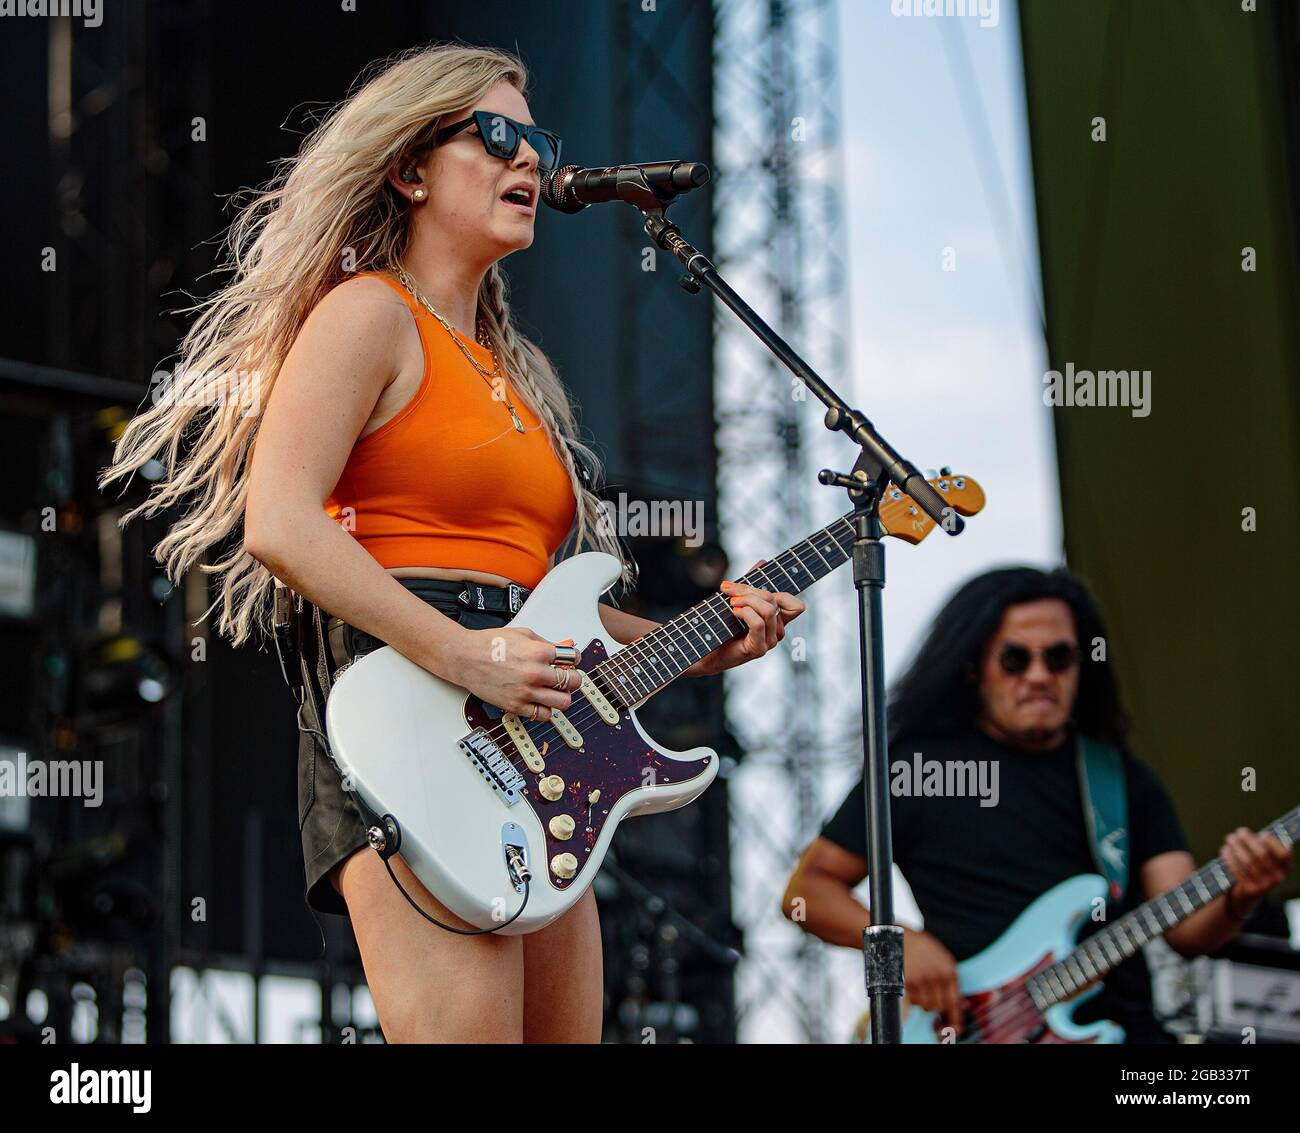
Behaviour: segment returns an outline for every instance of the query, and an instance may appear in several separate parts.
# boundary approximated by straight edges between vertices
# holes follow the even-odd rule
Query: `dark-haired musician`
[[[1109,900],[1104,924],[1183,881],[1196,869],[1173,806],[1155,773],[1126,750],[1126,721],[1110,666],[1091,660],[1091,645],[1106,636],[1099,611],[1083,584],[1066,572],[1016,568],[987,572],[964,585],[941,611],[913,663],[892,694],[888,710],[891,776],[902,760],[903,781],[913,763],[958,761],[993,771],[980,780],[986,789],[961,796],[891,789],[893,851],[925,919],[925,931],[904,930],[905,993],[912,1004],[940,1013],[961,1032],[956,964],[989,947],[1033,900],[1069,877],[1097,872],[1074,749],[1077,735],[1118,750],[1127,802],[1128,886]],[[783,911],[805,930],[830,943],[859,948],[871,916],[852,894],[867,872],[863,785],[859,783],[803,854],[784,894]],[[1221,854],[1236,880],[1234,887],[1164,934],[1169,944],[1185,957],[1214,950],[1236,934],[1263,894],[1283,880],[1292,856],[1278,841],[1241,827],[1226,836]],[[1102,992],[1076,1008],[1075,1023],[1110,1019],[1125,1029],[1127,1042],[1171,1042],[1153,1015],[1149,974],[1140,950],[1106,976]],[[1083,928],[1084,936],[1104,925],[1100,921]]]

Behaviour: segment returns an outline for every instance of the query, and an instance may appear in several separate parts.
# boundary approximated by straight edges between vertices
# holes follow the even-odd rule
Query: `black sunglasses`
[[[1080,654],[1078,647],[1070,642],[1058,642],[1042,650],[1032,650],[1023,646],[1009,643],[1003,646],[998,655],[998,662],[1004,672],[1012,676],[1019,676],[1027,671],[1034,655],[1041,654],[1050,673],[1059,674],[1072,668],[1079,662]]]
[[[487,153],[492,156],[507,160],[514,159],[521,140],[526,139],[537,154],[539,170],[550,171],[558,167],[562,140],[552,131],[533,125],[525,125],[503,115],[486,111],[476,111],[470,117],[442,128],[435,134],[435,145],[441,145],[450,137],[472,125],[476,125]]]

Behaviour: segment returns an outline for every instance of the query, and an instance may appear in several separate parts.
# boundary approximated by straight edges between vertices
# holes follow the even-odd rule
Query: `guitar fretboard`
[[[1138,952],[1146,943],[1163,934],[1230,889],[1235,880],[1231,870],[1221,858],[1216,858],[1177,886],[1137,907],[1103,930],[1088,938],[1066,957],[1035,975],[1026,985],[1040,1010],[1068,999]],[[1276,836],[1284,846],[1291,846],[1300,834],[1300,806],[1259,832]]]
[[[728,596],[718,592],[636,640],[592,670],[606,691],[628,708],[654,695],[701,658],[727,641],[746,632],[746,624],[733,614]],[[855,537],[851,511],[813,535],[774,557],[736,581],[763,589],[798,594],[848,560]]]

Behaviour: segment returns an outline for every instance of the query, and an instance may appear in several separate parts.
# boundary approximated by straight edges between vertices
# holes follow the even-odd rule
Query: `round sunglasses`
[[[558,167],[562,140],[552,131],[533,125],[525,125],[501,114],[485,111],[476,111],[470,117],[439,129],[435,135],[435,145],[441,145],[449,138],[473,125],[477,128],[487,154],[508,161],[516,156],[521,140],[526,139],[538,155],[538,169],[548,172]]]
[[[1005,674],[1018,677],[1027,671],[1035,655],[1041,655],[1049,672],[1053,674],[1059,674],[1072,668],[1079,662],[1080,654],[1077,645],[1065,641],[1056,643],[1041,650],[1032,650],[1024,646],[1010,643],[1003,646],[998,655],[998,662]]]

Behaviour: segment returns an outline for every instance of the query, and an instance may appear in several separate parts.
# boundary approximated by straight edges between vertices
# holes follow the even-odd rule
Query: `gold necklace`
[[[493,361],[493,371],[486,371],[464,344],[452,325],[428,302],[400,263],[394,266],[399,280],[438,321],[444,328],[462,353],[492,390],[494,399],[504,397],[516,431],[525,433],[525,427],[506,389],[506,384],[498,356],[487,338],[486,331],[480,320],[478,328],[478,340],[489,352]],[[499,396],[496,378],[502,378]]]

